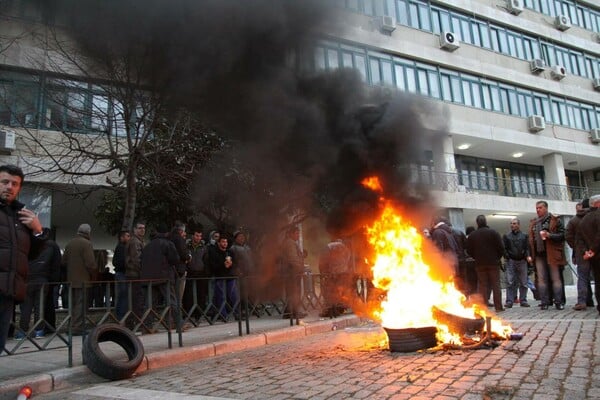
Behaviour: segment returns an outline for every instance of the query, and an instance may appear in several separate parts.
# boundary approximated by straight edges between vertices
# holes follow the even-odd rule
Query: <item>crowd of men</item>
[[[576,214],[565,227],[561,217],[550,212],[546,201],[536,201],[536,217],[531,220],[526,231],[522,231],[520,220],[514,217],[510,223],[510,231],[503,235],[488,226],[485,215],[476,216],[476,228],[469,227],[465,233],[453,228],[445,217],[437,217],[425,232],[441,251],[455,256],[454,277],[458,287],[469,299],[495,308],[498,313],[518,303],[523,307],[531,307],[526,297],[530,288],[543,311],[552,306],[561,311],[566,306],[564,270],[568,264],[565,254],[565,241],[572,249],[572,263],[577,266],[577,303],[573,306],[574,310],[580,311],[594,306],[592,291],[596,298],[597,309],[600,313],[600,221],[600,195],[596,195],[577,204]],[[501,298],[500,269],[504,269],[507,285],[504,305]],[[591,287],[591,274],[595,284],[594,292]],[[528,277],[531,269],[534,273],[533,281]],[[491,294],[493,303],[488,302]]]

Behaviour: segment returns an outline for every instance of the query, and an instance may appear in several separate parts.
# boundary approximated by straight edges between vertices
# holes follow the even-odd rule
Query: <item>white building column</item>
[[[566,189],[567,184],[565,175],[564,162],[562,154],[556,153],[551,153],[544,156],[543,157],[545,179],[545,183],[550,185],[546,187],[549,196],[554,199],[569,200],[568,193]]]
[[[443,184],[443,189],[448,191],[455,192],[457,189],[458,182],[456,174],[456,169],[453,146],[453,140],[451,135],[448,135],[443,138],[436,140],[432,143],[433,163],[435,172],[438,173],[438,177]]]

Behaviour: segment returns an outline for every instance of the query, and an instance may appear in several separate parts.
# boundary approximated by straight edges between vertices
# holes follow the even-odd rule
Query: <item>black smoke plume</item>
[[[55,0],[53,9],[57,23],[64,25],[71,31],[83,50],[94,57],[137,57],[140,61],[140,74],[176,106],[185,106],[227,135],[235,145],[232,154],[238,162],[254,173],[256,186],[274,195],[261,198],[260,208],[250,195],[241,194],[242,217],[246,226],[282,227],[279,211],[289,202],[313,215],[321,216],[330,233],[337,236],[349,236],[376,210],[378,195],[360,186],[360,181],[367,176],[376,175],[382,180],[387,196],[409,206],[428,201],[427,192],[415,189],[410,183],[407,166],[421,160],[425,142],[437,134],[423,129],[419,119],[426,107],[403,96],[380,97],[369,95],[356,71],[343,69],[319,74],[310,67],[314,43],[324,31],[325,23],[341,18],[343,11],[319,0]],[[198,179],[197,201],[202,202],[211,192],[210,178],[218,172],[208,171]]]

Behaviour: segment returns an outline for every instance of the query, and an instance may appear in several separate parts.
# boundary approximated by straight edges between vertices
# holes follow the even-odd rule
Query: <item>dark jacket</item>
[[[43,246],[35,258],[29,262],[29,270],[28,283],[39,283],[58,282],[60,281],[61,259],[61,254],[59,246],[54,241],[48,240]]]
[[[579,225],[585,215],[587,214],[588,210],[579,210],[574,217],[570,219],[565,230],[565,239],[573,251],[573,258],[576,264],[583,260],[578,258],[580,258],[586,250],[588,250],[584,240],[579,230]]]
[[[179,261],[179,256],[173,242],[169,239],[167,234],[157,234],[143,249],[141,255],[141,279],[147,280],[156,279],[166,279],[173,280],[177,277],[175,267]]]
[[[126,273],[126,253],[127,245],[123,243],[119,242],[116,247],[114,251],[112,262],[114,267],[114,271],[120,273]]]
[[[503,242],[505,250],[505,254],[504,255],[506,259],[521,260],[525,259],[529,255],[528,244],[528,239],[526,234],[519,230],[520,231],[515,232],[511,230],[503,236]]]
[[[498,265],[499,267],[500,260],[504,253],[504,246],[500,234],[487,226],[481,226],[470,234],[467,239],[467,251],[475,260],[476,266],[483,266]]]
[[[179,259],[175,266],[176,267],[176,271],[179,276],[183,276],[186,271],[187,265],[190,259],[190,253],[187,247],[186,241],[176,229],[171,232],[170,239],[174,244],[179,257]]]
[[[38,237],[33,236],[32,231],[19,221],[17,212],[25,206],[17,201],[13,201],[10,206],[0,201],[0,294],[14,298],[15,301],[19,302],[24,300],[26,293],[26,285],[28,273],[28,260],[31,248],[40,246],[49,237],[49,231],[45,228],[42,235]]]
[[[600,259],[600,208],[592,208],[582,219],[579,224],[578,228],[587,250],[593,250],[595,254],[594,259]]]
[[[227,250],[223,251],[216,245],[208,247],[207,266],[212,276],[219,277],[225,277],[234,276],[235,260],[233,260],[232,254]],[[234,264],[229,268],[225,268],[225,259],[227,256],[231,256]]]
[[[200,277],[207,276],[207,268],[205,268],[205,255],[207,251],[207,247],[203,241],[196,245],[190,240],[188,244],[188,249],[191,256],[191,259],[187,266],[188,277]]]

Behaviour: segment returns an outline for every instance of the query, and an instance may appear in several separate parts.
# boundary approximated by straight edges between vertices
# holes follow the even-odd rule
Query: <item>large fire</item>
[[[397,329],[436,326],[438,330],[438,341],[442,343],[462,343],[461,336],[455,332],[450,332],[447,326],[435,320],[432,310],[434,306],[448,313],[467,318],[484,317],[488,315],[487,307],[467,304],[465,296],[455,287],[447,255],[439,254],[434,246],[426,245],[424,237],[391,203],[382,197],[381,199],[382,211],[378,219],[367,227],[368,240],[374,251],[374,259],[369,261],[372,266],[373,280],[374,286],[384,291],[386,295],[378,310],[373,310],[375,317],[379,318],[384,327]],[[499,320],[492,318],[492,331],[500,337],[507,338],[512,331],[510,327],[503,325]],[[370,178],[362,182],[364,186],[380,192],[382,187],[376,178]],[[424,261],[423,249],[428,251],[427,261],[436,263],[435,271]]]

